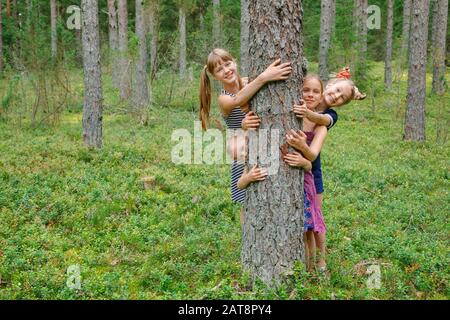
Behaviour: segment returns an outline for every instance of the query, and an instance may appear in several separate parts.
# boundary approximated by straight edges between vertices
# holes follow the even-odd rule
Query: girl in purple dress
[[[299,152],[289,153],[284,156],[284,159],[288,165],[295,167],[300,167],[304,169],[304,207],[305,223],[304,221],[306,246],[305,246],[307,266],[308,270],[312,270],[316,264],[315,262],[316,246],[319,252],[319,259],[317,263],[319,270],[326,270],[325,253],[325,236],[326,228],[318,199],[312,171],[312,163],[309,159],[313,158],[310,154],[306,155],[305,153],[319,154],[327,134],[327,128],[321,125],[317,125],[304,117],[303,124],[304,132],[291,130],[286,136],[288,144],[297,150],[302,151],[303,155]],[[303,91],[304,101],[309,110],[314,110],[319,105],[322,99],[323,89],[322,83],[318,77],[314,75],[310,75],[305,78],[303,85]]]

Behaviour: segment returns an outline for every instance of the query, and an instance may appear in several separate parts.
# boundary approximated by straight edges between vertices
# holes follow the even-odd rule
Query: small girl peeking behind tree
[[[322,82],[317,75],[308,75],[305,79],[303,85],[303,98],[301,105],[294,106],[294,111],[299,118],[304,118],[304,132],[291,130],[286,137],[289,144],[302,154],[296,152],[285,156],[285,160],[289,165],[303,168],[306,172],[304,176],[304,188],[305,196],[304,200],[306,253],[308,270],[312,270],[315,265],[315,256],[316,248],[319,252],[319,260],[317,264],[320,271],[326,270],[325,251],[325,226],[321,209],[322,203],[323,184],[320,157],[320,152],[328,130],[337,122],[337,113],[329,107],[337,107],[349,103],[352,99],[361,100],[365,97],[349,78],[349,69],[345,68],[338,74],[336,78],[330,81],[324,91]]]
[[[239,132],[240,130],[257,129],[260,124],[260,119],[250,110],[249,103],[250,99],[268,82],[275,81],[286,80],[293,71],[289,63],[283,63],[278,59],[274,62],[263,72],[250,83],[247,78],[240,77],[235,59],[226,51],[222,49],[216,48],[208,55],[207,62],[202,71],[200,82],[200,106],[199,117],[202,123],[203,130],[206,130],[209,122],[211,102],[211,85],[208,74],[212,75],[214,79],[218,81],[222,84],[223,88],[218,98],[218,102],[220,111],[228,128],[236,131],[235,135],[231,138],[228,144],[228,148],[232,156],[233,162],[231,168],[231,191],[232,201],[243,204],[245,197],[245,188],[239,189],[237,184],[239,177],[247,185],[253,182],[264,180],[267,175],[265,171],[256,167],[252,168],[249,172],[244,172],[244,163],[237,155],[245,144],[245,136]],[[243,220],[243,211],[241,208],[241,224]]]
[[[365,99],[366,95],[361,93],[350,78],[351,78],[349,67],[345,67],[331,79],[328,82],[324,90],[321,101],[314,111],[308,108],[302,100],[300,105],[294,105],[293,111],[298,118],[305,118],[314,123],[325,126],[329,129],[334,126],[338,119],[337,112],[331,108],[343,106],[354,100],[361,100]],[[313,163],[313,175],[320,206],[322,207],[324,187],[323,185],[320,154],[319,153]],[[304,89],[304,94],[309,92],[309,88]],[[311,160],[311,155],[306,154],[307,158]]]

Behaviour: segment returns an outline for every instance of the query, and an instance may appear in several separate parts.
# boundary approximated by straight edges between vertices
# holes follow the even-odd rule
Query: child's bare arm
[[[306,171],[311,171],[312,169],[312,165],[311,161],[308,160],[303,157],[300,153],[296,152],[292,153],[289,153],[284,156],[285,161],[289,166],[302,168]]]
[[[307,108],[305,103],[304,103],[300,105],[294,105],[293,110],[297,117],[300,118],[306,118],[312,122],[322,126],[329,127],[332,123],[332,118],[328,115],[324,114],[320,114],[311,110]]]
[[[289,145],[290,145],[294,148],[302,153],[306,159],[310,161],[314,161],[318,157],[327,134],[327,129],[323,126],[318,126],[315,130],[315,136],[309,147],[306,140],[306,134],[301,131],[296,132],[295,130],[291,130],[286,136],[287,141]]]
[[[266,179],[267,175],[267,170],[263,169],[257,167],[257,165],[253,165],[255,166],[249,171],[246,169],[244,169],[244,172],[237,182],[237,186],[239,189],[243,189],[247,188],[250,183],[258,181],[262,181]]]

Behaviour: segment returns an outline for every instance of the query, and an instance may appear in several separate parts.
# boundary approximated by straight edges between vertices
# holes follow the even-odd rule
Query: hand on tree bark
[[[306,146],[307,148],[307,138],[305,133],[300,130],[297,133],[295,130],[291,129],[286,135],[286,139],[288,144],[294,148],[300,151],[302,151]]]
[[[261,121],[259,117],[252,111],[251,111],[247,113],[245,117],[242,121],[242,129],[246,130],[251,129],[257,129],[260,125]]]
[[[261,75],[262,80],[266,83],[267,82],[273,81],[284,80],[288,79],[288,78],[292,71],[291,63],[290,62],[286,63],[281,63],[281,59],[276,59]]]

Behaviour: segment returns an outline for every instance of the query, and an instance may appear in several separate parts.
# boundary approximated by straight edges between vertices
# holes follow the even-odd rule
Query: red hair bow
[[[351,78],[350,69],[349,67],[344,67],[336,76],[336,78],[346,79],[350,79]]]

